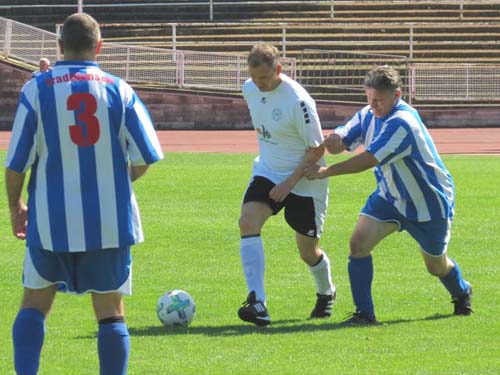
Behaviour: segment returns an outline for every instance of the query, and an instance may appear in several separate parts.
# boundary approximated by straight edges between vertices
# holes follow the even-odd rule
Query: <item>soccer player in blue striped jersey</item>
[[[397,71],[389,66],[380,66],[367,73],[364,83],[368,105],[362,109],[344,126],[337,128],[325,141],[325,146],[330,153],[336,154],[346,150],[352,151],[362,144],[365,150],[350,159],[325,167],[310,165],[305,170],[305,174],[312,179],[355,173],[373,168],[377,184],[376,190],[371,194],[362,210],[350,241],[350,252],[348,269],[352,294],[356,310],[346,323],[353,324],[368,324],[376,322],[371,290],[373,275],[372,250],[380,241],[393,232],[405,230],[418,242],[426,266],[430,274],[438,277],[452,296],[455,315],[469,315],[471,311],[472,286],[463,279],[459,265],[447,256],[447,248],[454,211],[455,190],[452,178],[442,161],[430,136],[417,111],[401,99],[401,80]]]
[[[129,334],[124,319],[123,295],[131,295],[131,245],[143,241],[140,217],[131,182],[143,176],[150,164],[164,158],[148,111],[131,87],[121,79],[101,71],[95,60],[102,46],[99,25],[91,16],[81,13],[69,16],[63,24],[59,44],[65,60],[56,62],[54,69],[36,76],[26,83],[21,92],[6,161],[6,182],[13,234],[26,242],[23,276],[24,294],[21,307],[13,326],[14,363],[17,374],[33,375],[38,372],[40,355],[44,339],[45,321],[58,290],[79,294],[91,293],[94,311],[98,324],[98,350],[101,375],[122,375],[127,373],[129,350]],[[22,197],[25,175],[31,169],[28,187],[28,205],[24,204]]]

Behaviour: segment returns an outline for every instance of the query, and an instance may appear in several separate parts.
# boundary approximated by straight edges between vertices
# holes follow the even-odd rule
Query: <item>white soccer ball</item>
[[[157,315],[160,321],[166,326],[185,326],[192,322],[195,315],[195,303],[193,298],[186,292],[182,290],[171,290],[162,295],[159,299],[157,305]]]

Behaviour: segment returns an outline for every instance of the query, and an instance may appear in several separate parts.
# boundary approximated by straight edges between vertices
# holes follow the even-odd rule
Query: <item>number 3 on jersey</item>
[[[74,93],[68,97],[67,104],[67,109],[70,111],[75,111],[78,124],[70,125],[69,128],[70,135],[72,142],[81,147],[86,147],[94,145],[99,138],[100,132],[100,127],[98,119],[95,115],[97,108],[97,103],[95,97],[89,93]]]

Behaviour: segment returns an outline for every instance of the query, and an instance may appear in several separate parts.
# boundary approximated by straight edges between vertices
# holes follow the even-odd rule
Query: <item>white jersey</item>
[[[276,184],[284,182],[295,170],[303,159],[308,149],[319,147],[323,142],[323,136],[320,122],[314,101],[302,86],[284,74],[280,74],[282,81],[274,91],[261,92],[250,78],[243,86],[243,95],[247,103],[257,135],[259,147],[259,155],[254,162],[253,175],[264,176]],[[303,178],[292,188],[292,193],[302,196],[322,196],[328,193],[328,180],[310,180]],[[324,166],[325,162],[322,157],[318,163]]]

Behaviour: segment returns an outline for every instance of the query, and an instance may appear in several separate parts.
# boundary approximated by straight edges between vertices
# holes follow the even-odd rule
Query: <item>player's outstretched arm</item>
[[[370,153],[365,151],[349,159],[332,165],[326,168],[315,165],[311,165],[305,168],[304,173],[307,178],[312,179],[320,179],[332,176],[347,174],[351,174],[361,172],[377,165],[379,161]]]

